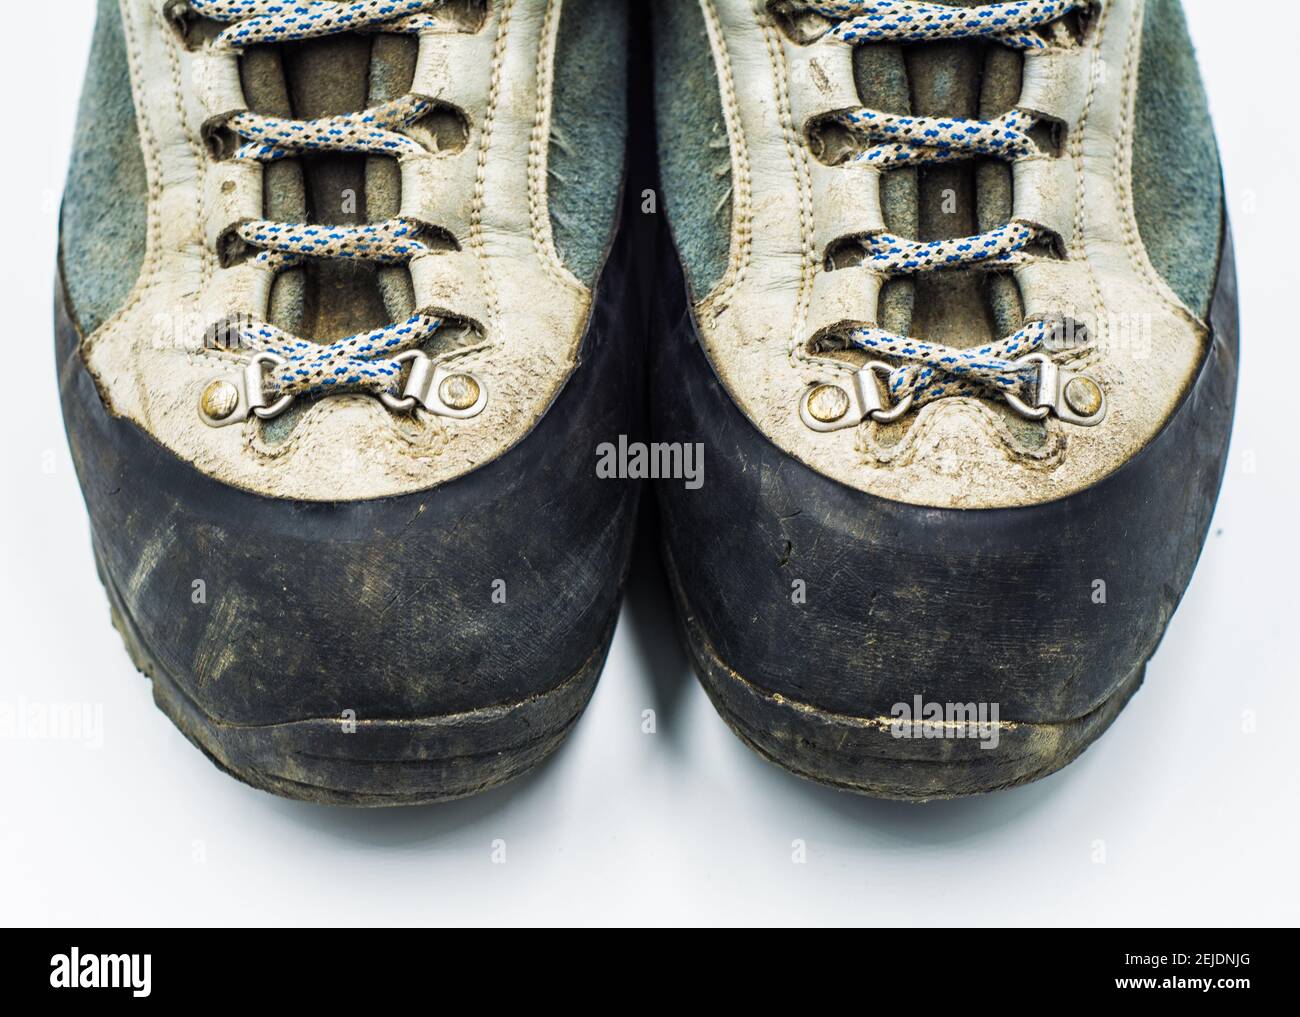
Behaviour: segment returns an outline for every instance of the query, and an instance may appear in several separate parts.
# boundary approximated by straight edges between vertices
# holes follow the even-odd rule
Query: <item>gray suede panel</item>
[[[1132,176],[1138,227],[1153,266],[1191,310],[1206,316],[1215,281],[1223,220],[1220,165],[1209,112],[1182,9],[1178,0],[1147,0],[1139,73]]]
[[[665,207],[692,292],[699,299],[711,292],[724,276],[729,260],[733,210],[730,153],[717,74],[699,0],[658,0],[653,4],[656,110],[661,181]]]
[[[593,283],[612,237],[623,172],[627,136],[628,0],[564,0],[558,33],[549,158],[548,199],[555,242],[564,263],[580,281]]]
[[[125,44],[117,0],[99,0],[99,12],[87,74],[84,82],[70,168],[62,206],[60,252],[66,286],[74,316],[86,335],[96,330],[124,304],[140,274],[145,256],[147,229],[147,179],[135,116]]]

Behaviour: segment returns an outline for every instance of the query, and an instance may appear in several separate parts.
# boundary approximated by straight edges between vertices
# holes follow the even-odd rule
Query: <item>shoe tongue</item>
[[[304,120],[353,113],[407,92],[412,82],[416,46],[415,39],[383,34],[345,34],[300,42],[250,48],[241,59],[241,76],[247,103],[255,112]],[[383,270],[366,263],[316,261],[278,273],[272,288],[269,316],[274,324],[304,338],[325,342],[371,329],[410,313],[409,280],[402,270]],[[290,158],[264,165],[264,213],[270,220],[350,225],[393,217],[400,209],[400,177],[395,161],[350,154],[324,153]]]
[[[1018,97],[1021,83],[1021,58],[1017,53],[983,38],[913,44],[873,43],[859,45],[854,52],[855,78],[865,107],[891,113],[989,119],[1009,110]],[[930,240],[971,235],[1007,222],[1010,211],[1010,166],[991,160],[970,159],[948,164],[886,171],[882,176],[881,197],[885,223],[892,233],[915,239]],[[924,274],[887,283],[881,298],[881,322],[885,328],[957,346],[978,345],[1018,326],[1018,296],[1008,304],[1005,294],[989,293],[982,273],[975,271]],[[981,0],[932,0],[952,6],[977,6]]]

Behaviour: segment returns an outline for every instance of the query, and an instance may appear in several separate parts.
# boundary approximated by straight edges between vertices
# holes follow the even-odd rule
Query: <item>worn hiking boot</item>
[[[1221,482],[1232,414],[1237,358],[1235,281],[1215,143],[1180,5],[1172,0],[1027,0],[996,4],[891,0],[672,0],[656,6],[658,128],[665,203],[689,288],[665,316],[652,387],[657,440],[703,442],[709,466],[703,489],[659,485],[667,558],[689,647],[710,698],[739,736],[766,758],[822,783],[882,797],[924,800],[986,791],[1032,780],[1065,765],[1100,735],[1134,692],[1193,571]]]
[[[625,128],[626,9],[605,0],[405,0],[285,3],[257,0],[102,0],[63,213],[56,315],[60,377],[67,429],[91,518],[95,552],[117,624],[164,712],[217,764],[248,783],[293,798],[367,805],[419,803],[466,795],[508,780],[543,758],[565,737],[591,695],[611,637],[634,519],[636,486],[598,478],[574,448],[635,427],[638,366],[616,318],[628,276],[621,253],[609,258],[622,177]]]

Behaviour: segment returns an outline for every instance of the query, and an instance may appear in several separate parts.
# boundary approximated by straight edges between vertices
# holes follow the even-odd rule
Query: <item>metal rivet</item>
[[[1066,386],[1064,394],[1068,406],[1076,413],[1085,417],[1090,417],[1099,412],[1102,406],[1102,393],[1099,387],[1092,379],[1082,376],[1078,376],[1071,379]]]
[[[480,387],[474,378],[466,374],[455,374],[444,379],[440,384],[438,393],[440,399],[444,404],[452,409],[460,411],[467,410],[476,404],[480,396]]]
[[[807,404],[809,414],[821,423],[830,423],[840,419],[848,412],[850,402],[848,394],[839,386],[824,384],[818,386],[809,394]]]
[[[214,420],[225,420],[233,414],[239,405],[239,392],[235,385],[228,381],[218,379],[211,382],[201,394],[201,407],[204,413]]]

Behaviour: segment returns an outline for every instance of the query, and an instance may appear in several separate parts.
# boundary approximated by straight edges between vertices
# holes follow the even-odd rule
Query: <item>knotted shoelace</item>
[[[907,0],[794,0],[794,7],[837,22],[827,34],[851,44],[889,41],[916,42],[985,37],[1026,52],[1046,48],[1045,40],[1033,31],[1089,4],[1089,0],[1027,0],[963,7]],[[844,337],[858,348],[904,363],[889,373],[888,389],[895,402],[912,395],[917,406],[941,397],[989,394],[990,390],[1015,393],[1037,370],[1015,362],[1044,346],[1052,327],[1035,320],[1009,336],[977,348],[957,348],[906,337],[873,326],[850,329]],[[848,160],[884,167],[937,164],[979,155],[1013,162],[1038,153],[1029,133],[1038,120],[1016,109],[992,120],[892,115],[861,108],[839,112],[830,118],[870,144]],[[1005,226],[970,237],[920,242],[882,232],[861,238],[867,254],[865,263],[888,277],[967,266],[1013,267],[1023,261],[1025,248],[1041,237],[1038,229],[1015,220]]]
[[[349,391],[395,394],[404,367],[392,358],[427,341],[443,324],[442,318],[418,313],[403,321],[325,344],[306,341],[265,322],[242,323],[238,328],[241,345],[254,351],[272,353],[285,361],[268,371],[266,387],[272,398]],[[444,5],[445,0],[361,0],[351,3],[309,0],[188,0],[188,7],[198,16],[233,24],[214,38],[212,48],[236,52],[255,44],[292,42],[348,32],[376,31],[413,34],[438,23],[427,13]],[[267,163],[305,152],[329,151],[390,156],[399,160],[424,149],[399,130],[415,123],[434,107],[431,98],[410,94],[357,113],[303,121],[243,111],[228,118],[223,126],[243,141],[230,158]],[[423,224],[399,217],[383,222],[343,226],[251,220],[236,224],[233,231],[246,244],[261,251],[254,260],[276,271],[313,259],[351,260],[398,266],[429,250],[419,239]]]

